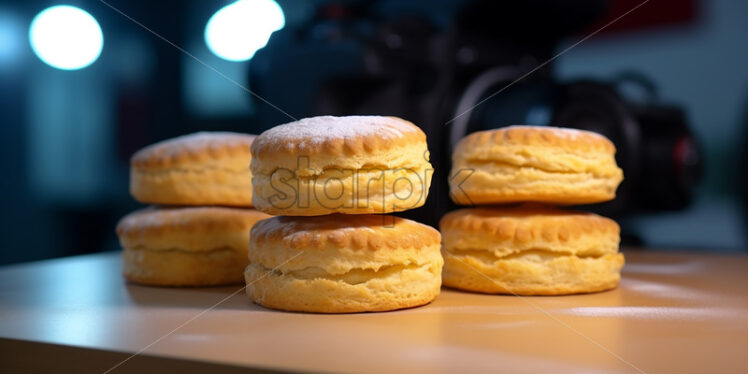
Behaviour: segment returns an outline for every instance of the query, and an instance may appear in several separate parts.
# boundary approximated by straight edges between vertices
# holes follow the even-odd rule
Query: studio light
[[[32,20],[29,31],[29,40],[34,53],[44,62],[53,67],[64,70],[74,70],[83,68],[91,64],[98,59],[103,47],[103,36],[101,28],[95,18],[85,11],[76,7],[64,5],[50,7],[42,11]]]
[[[214,54],[226,60],[233,61],[245,61],[251,59],[256,51],[264,47],[273,32],[281,29],[285,24],[284,14],[279,5],[274,0],[239,0],[220,9],[209,19],[205,29],[204,37],[207,45]]]

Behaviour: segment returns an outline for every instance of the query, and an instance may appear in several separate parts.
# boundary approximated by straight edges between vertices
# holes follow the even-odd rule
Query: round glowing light
[[[256,51],[264,47],[273,32],[281,29],[285,24],[284,14],[279,5],[274,0],[239,0],[220,9],[208,20],[204,34],[205,41],[209,49],[216,55],[226,60],[233,61],[245,61],[251,59]]]
[[[84,68],[98,59],[103,47],[103,34],[98,22],[87,12],[77,7],[61,5],[51,7],[42,11],[32,20],[29,31],[29,40],[34,53],[44,62],[53,67],[64,70],[74,70]]]

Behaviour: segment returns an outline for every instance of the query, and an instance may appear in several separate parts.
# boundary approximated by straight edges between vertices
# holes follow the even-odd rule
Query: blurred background
[[[12,263],[118,249],[114,228],[119,217],[141,206],[128,195],[128,161],[133,151],[159,140],[201,130],[223,130],[257,133],[275,125],[310,115],[384,114],[401,116],[421,126],[428,135],[436,175],[427,206],[406,214],[434,226],[443,213],[454,208],[447,196],[446,184],[451,148],[465,133],[514,124],[557,125],[601,131],[619,147],[617,158],[626,175],[615,202],[588,208],[619,219],[627,244],[649,248],[742,252],[746,250],[746,158],[748,109],[748,2],[737,0],[530,0],[518,2],[452,0],[412,1],[200,0],[0,1],[0,157],[2,209],[0,215],[0,264]]]

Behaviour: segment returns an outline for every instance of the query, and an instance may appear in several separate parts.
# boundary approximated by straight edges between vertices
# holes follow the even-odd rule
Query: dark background
[[[119,217],[140,206],[128,195],[128,164],[130,155],[139,148],[162,139],[201,130],[226,130],[257,133],[288,119],[247,92],[98,1],[67,1],[95,16],[104,33],[104,49],[98,60],[82,70],[64,71],[46,65],[30,50],[28,26],[35,15],[58,1],[22,1],[0,1],[0,156],[2,212],[0,216],[0,264],[118,249],[114,228]],[[653,0],[533,73],[534,78],[563,83],[582,77],[604,81],[626,70],[645,74],[656,87],[660,101],[679,108],[701,148],[702,176],[688,205],[682,209],[631,211],[616,216],[629,238],[648,247],[740,252],[746,249],[745,190],[743,180],[746,169],[743,153],[748,121],[748,22],[748,3],[737,0],[691,1]],[[297,118],[333,110],[317,93],[330,91],[349,93],[335,84],[335,77],[349,77],[371,67],[366,52],[371,40],[336,34],[336,25],[349,23],[373,28],[374,40],[381,20],[402,16],[407,28],[418,23],[407,18],[414,13],[430,21],[430,27],[418,28],[413,33],[450,31],[466,1],[383,1],[363,10],[354,0],[320,10],[318,1],[278,0],[285,14],[286,27],[273,35],[267,47],[247,62],[228,62],[210,53],[202,37],[207,19],[229,1],[113,1],[109,3],[228,77],[256,91]],[[551,19],[543,9],[553,2],[528,2],[521,25],[500,30],[502,42],[482,48],[513,56],[531,44],[536,66],[641,3],[624,1],[571,2],[567,13],[554,12]],[[493,9],[483,17],[511,25],[513,9]],[[549,121],[546,116],[531,111],[522,115],[525,123]],[[554,19],[571,19],[568,35],[560,35]],[[321,33],[321,43],[288,43],[289,39],[315,37]],[[536,33],[551,40],[542,46],[525,36]],[[437,79],[440,71],[423,70],[428,93],[431,76]],[[434,158],[448,153],[445,147],[430,145]],[[414,78],[406,74],[391,74],[390,83]],[[439,138],[440,127],[426,127],[429,137]],[[574,25],[574,20],[599,11],[593,19]],[[369,114],[403,114],[394,108]],[[441,62],[439,53],[428,60],[437,66]],[[387,99],[380,99],[378,108],[388,108]],[[397,56],[389,58],[401,67]],[[421,118],[415,113],[406,119]],[[501,94],[495,100],[512,96]]]

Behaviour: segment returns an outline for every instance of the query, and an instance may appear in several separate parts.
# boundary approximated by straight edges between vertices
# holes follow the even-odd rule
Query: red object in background
[[[585,34],[595,31],[628,12],[631,12],[604,29],[599,33],[610,34],[626,31],[652,29],[665,26],[686,25],[695,23],[699,14],[698,0],[650,0],[634,11],[630,11],[645,0],[612,0],[606,15],[590,27]]]
[[[346,18],[350,16],[349,9],[340,3],[330,3],[322,6],[318,12],[321,18],[331,20],[338,20]]]

